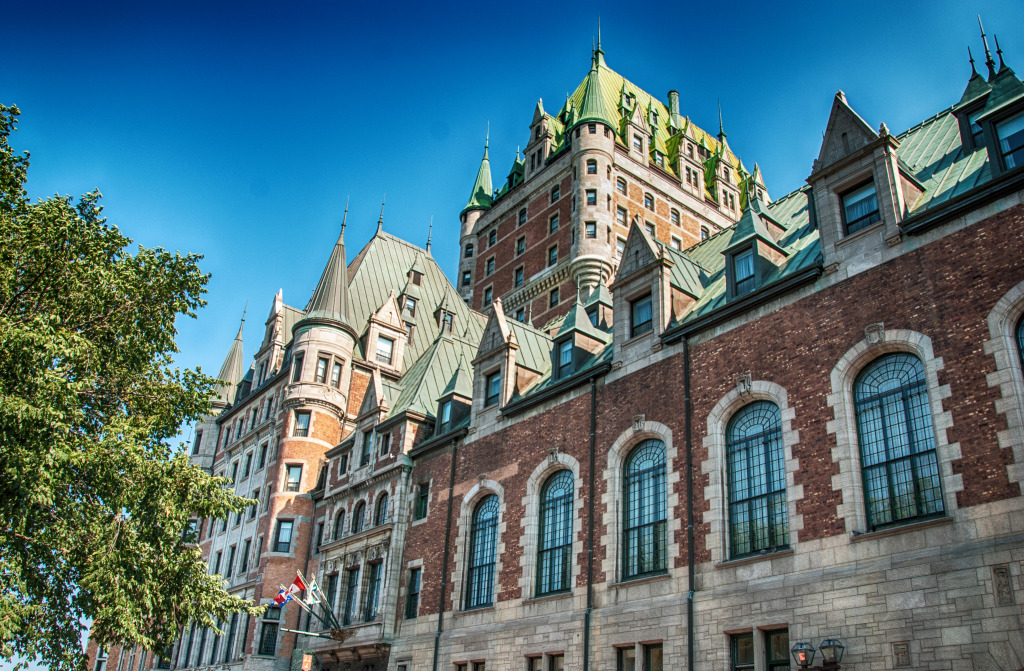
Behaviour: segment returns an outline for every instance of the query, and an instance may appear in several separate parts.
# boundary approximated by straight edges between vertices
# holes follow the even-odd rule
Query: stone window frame
[[[938,373],[945,368],[943,358],[935,355],[931,338],[921,333],[905,329],[885,329],[883,324],[877,323],[865,327],[865,338],[854,345],[840,358],[830,373],[831,390],[826,399],[834,418],[826,422],[826,433],[834,437],[835,443],[831,450],[833,462],[839,464],[839,473],[832,477],[832,489],[842,493],[842,502],[836,505],[837,517],[843,520],[846,530],[855,536],[867,533],[867,519],[853,389],[857,377],[864,368],[880,356],[892,353],[908,353],[917,356],[923,364],[941,482],[945,517],[953,518],[958,509],[957,494],[963,490],[962,476],[953,472],[952,463],[962,458],[960,443],[950,443],[946,431],[953,427],[952,413],[943,408],[943,401],[951,396],[950,385],[938,383]],[[880,530],[876,533],[889,532],[897,526]],[[916,522],[909,522],[903,528],[913,528]]]
[[[741,375],[737,385],[720,399],[707,416],[707,433],[702,441],[708,457],[701,463],[701,472],[708,478],[703,495],[709,507],[702,517],[709,530],[706,541],[713,565],[729,561],[729,533],[727,481],[727,431],[729,422],[742,408],[756,401],[770,401],[779,408],[781,421],[781,435],[786,478],[786,496],[789,531],[789,550],[797,550],[799,533],[803,527],[803,515],[798,512],[798,504],[803,498],[803,486],[795,483],[795,475],[799,470],[799,461],[793,454],[793,448],[799,444],[799,431],[792,426],[796,411],[788,404],[788,394],[785,388],[773,382],[749,379],[746,375]],[[765,554],[764,558],[770,558],[776,554]]]
[[[600,545],[607,549],[600,566],[608,583],[614,585],[634,583],[639,579],[623,580],[622,553],[623,521],[623,476],[625,460],[635,446],[647,439],[661,440],[665,445],[666,471],[666,504],[667,542],[666,573],[675,578],[677,570],[676,566],[681,550],[677,539],[682,529],[682,520],[678,513],[681,503],[676,489],[680,479],[680,470],[675,465],[678,452],[671,429],[664,424],[646,420],[643,415],[637,415],[630,427],[617,437],[608,451],[608,464],[602,475],[607,488],[600,498],[603,509],[601,520],[605,531],[600,538]]]
[[[506,504],[504,489],[501,484],[484,476],[463,496],[458,517],[456,521],[456,544],[455,559],[450,578],[453,589],[451,593],[452,604],[454,612],[475,612],[493,610],[497,605],[501,592],[501,578],[505,556]],[[496,530],[494,581],[491,605],[467,610],[464,603],[466,591],[466,569],[470,560],[469,535],[476,506],[484,498],[490,494],[498,495],[498,522]]]
[[[569,470],[573,476],[574,495],[572,513],[572,563],[569,594],[580,594],[580,589],[577,584],[581,569],[581,562],[576,560],[584,553],[584,544],[578,533],[583,523],[582,519],[584,499],[580,494],[583,486],[579,462],[570,455],[552,450],[551,454],[533,470],[526,483],[526,492],[521,501],[523,512],[521,523],[522,532],[519,539],[520,546],[523,550],[519,561],[521,570],[519,582],[520,592],[524,599],[538,598],[536,592],[540,522],[541,496],[542,490],[549,477],[562,470]],[[557,594],[538,597],[561,596]]]
[[[1015,482],[1024,489],[1024,364],[1019,353],[1016,338],[1016,330],[1024,316],[1024,280],[1011,289],[998,300],[987,316],[990,339],[983,343],[984,352],[995,360],[995,371],[987,374],[986,380],[988,388],[999,387],[1000,397],[994,401],[996,414],[1005,416],[1006,428],[997,432],[999,449],[1011,449],[1014,463],[1007,464],[1007,475],[1010,482]]]

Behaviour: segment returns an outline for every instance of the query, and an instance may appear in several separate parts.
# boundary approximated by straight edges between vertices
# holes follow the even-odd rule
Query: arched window
[[[353,512],[351,528],[352,533],[358,533],[363,529],[365,513],[365,501],[359,501],[356,505]]]
[[[666,481],[665,445],[661,441],[651,439],[641,443],[633,449],[626,459],[624,485],[624,525],[623,554],[624,578],[628,579],[665,571],[667,566]]]
[[[918,357],[905,353],[894,353],[877,358],[859,374],[854,384],[854,396],[868,528],[873,529],[914,519],[941,515],[944,509],[930,408],[923,365]]]
[[[544,485],[541,495],[537,589],[537,596],[570,590],[572,558],[573,473],[569,470],[561,470],[551,476]]]
[[[778,405],[767,401],[759,401],[743,407],[730,421],[727,430],[727,469],[729,502],[730,558],[788,547],[788,521],[785,482],[785,467],[781,433],[781,414]]]
[[[388,511],[388,497],[387,493],[382,493],[377,502],[374,518],[374,524],[379,526],[383,524],[387,521]]]
[[[1018,323],[1016,331],[1016,337],[1018,348],[1019,359],[1023,370],[1024,370],[1024,315]]]
[[[335,519],[333,538],[336,539],[341,538],[344,532],[345,515],[345,511],[341,509],[338,513]]]
[[[499,503],[497,495],[491,494],[478,503],[473,513],[470,536],[469,561],[465,605],[466,609],[488,606],[493,602],[493,588]]]

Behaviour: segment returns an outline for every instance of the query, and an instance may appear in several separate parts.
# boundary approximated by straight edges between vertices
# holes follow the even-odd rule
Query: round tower
[[[483,158],[467,204],[460,214],[461,228],[460,234],[459,273],[456,281],[460,295],[468,305],[471,301],[473,293],[475,258],[479,251],[474,231],[478,220],[492,206],[493,192],[488,152],[489,132],[485,142]]]

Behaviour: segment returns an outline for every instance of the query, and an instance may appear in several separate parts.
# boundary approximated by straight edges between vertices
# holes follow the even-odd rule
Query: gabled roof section
[[[570,309],[553,339],[556,341],[567,335],[577,332],[587,336],[596,341],[608,343],[611,337],[609,333],[603,331],[592,324],[584,306],[578,297]]]
[[[634,219],[624,247],[618,270],[613,284],[621,278],[627,277],[638,270],[647,266],[661,256],[658,244],[654,242],[645,230]]]
[[[878,135],[852,108],[848,103],[844,92],[840,90],[835,96],[815,169],[819,170],[852,152],[878,139]]]
[[[304,316],[295,327],[317,324],[321,324],[340,327],[352,332],[352,326],[349,319],[349,290],[346,263],[343,225],[342,230],[325,267],[318,284],[308,304]]]
[[[466,357],[466,352],[464,347],[460,354],[458,365],[448,383],[442,391],[439,397],[443,397],[452,394],[471,399],[473,395],[473,373]]]
[[[400,381],[401,388],[394,400],[388,416],[393,417],[407,411],[416,412],[432,418],[436,416],[437,401],[448,392],[448,387],[463,369],[476,348],[476,344],[445,334],[440,334],[427,349],[410,367]],[[472,373],[466,370],[462,379],[456,381],[456,393],[472,399]]]
[[[969,47],[968,49],[972,72],[970,78],[958,105],[963,106],[987,94],[991,89],[991,85],[976,71],[974,60]]]
[[[243,332],[245,320],[245,315],[244,311],[237,334],[230,347],[217,377],[219,381],[214,387],[214,391],[216,398],[225,403],[230,404],[234,402],[236,386],[243,380]]]
[[[516,365],[543,374],[550,370],[551,364],[550,354],[554,342],[544,333],[523,322],[513,320],[508,323],[511,332],[510,338],[520,346],[516,356]]]
[[[399,307],[393,289],[387,298],[373,316],[375,320],[398,330],[401,330],[405,328],[401,315],[401,310]]]
[[[385,232],[379,232],[372,238],[353,260],[348,270],[350,280],[349,289],[352,326],[358,334],[365,331],[369,317],[385,302],[391,292],[404,286],[407,280],[407,270],[415,263],[419,254],[423,270],[417,314],[431,314],[445,302],[447,311],[454,315],[453,329],[468,341],[478,344],[486,321],[485,316],[470,309],[461,298],[435,260],[420,248]],[[403,374],[430,347],[441,329],[435,320],[420,318],[413,333],[412,342],[407,345],[403,357]],[[365,357],[363,353],[357,351],[355,355]]]
[[[1004,64],[1000,53],[1001,66],[996,76],[990,80],[991,92],[984,108],[983,116],[988,116],[994,114],[999,110],[1018,103],[1024,99],[1024,84],[1017,77],[1012,69]]]
[[[786,250],[775,242],[775,238],[768,229],[768,222],[780,229],[783,227],[763,210],[757,198],[751,198],[740,219],[733,227],[733,233],[729,246],[724,250],[725,254],[754,239],[761,240],[784,255],[789,254]]]
[[[488,209],[492,206],[493,198],[493,192],[491,175],[488,152],[489,138],[485,140],[484,154],[467,204],[463,209],[462,214],[469,210],[480,209]]]

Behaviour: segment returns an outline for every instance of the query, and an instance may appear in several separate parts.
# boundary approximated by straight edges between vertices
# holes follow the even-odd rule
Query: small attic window
[[[558,343],[557,350],[557,378],[561,379],[572,373],[573,364],[572,355],[573,343],[571,339],[567,339]]]
[[[880,217],[876,191],[873,181],[869,181],[841,195],[843,217],[847,236],[855,233],[879,221]]]
[[[974,146],[976,148],[983,146],[983,138],[982,140],[983,129],[977,121],[980,116],[984,111],[984,107],[968,115],[968,122]]]
[[[630,337],[635,337],[653,330],[652,297],[650,293],[635,300],[630,302]]]
[[[497,404],[500,398],[501,376],[500,371],[496,371],[486,377],[485,384],[485,393],[484,406],[486,407]]]
[[[747,249],[734,255],[732,260],[733,264],[734,290],[734,295],[740,295],[748,292],[753,289],[755,281],[754,262],[753,249]]]
[[[1014,117],[997,125],[996,132],[1000,150],[1006,170],[1008,170],[1024,164],[1024,112]]]
[[[539,124],[536,129],[535,135],[535,139],[539,140],[541,136],[542,130],[541,126]]]
[[[417,302],[414,298],[408,297],[405,300],[405,309],[409,312],[410,316],[414,317],[416,312]]]
[[[642,153],[644,150],[643,140],[640,135],[634,134],[633,139],[633,148],[638,152]]]
[[[378,362],[390,365],[392,361],[394,342],[394,340],[382,336],[378,336],[376,347],[376,359]]]
[[[454,317],[453,313],[442,310],[439,314],[439,327],[441,331],[450,333],[452,332]]]
[[[411,271],[410,276],[411,281],[414,286],[420,286],[422,282],[422,273],[415,271]]]
[[[690,158],[694,158],[694,147],[691,143],[687,143],[687,153]]]

